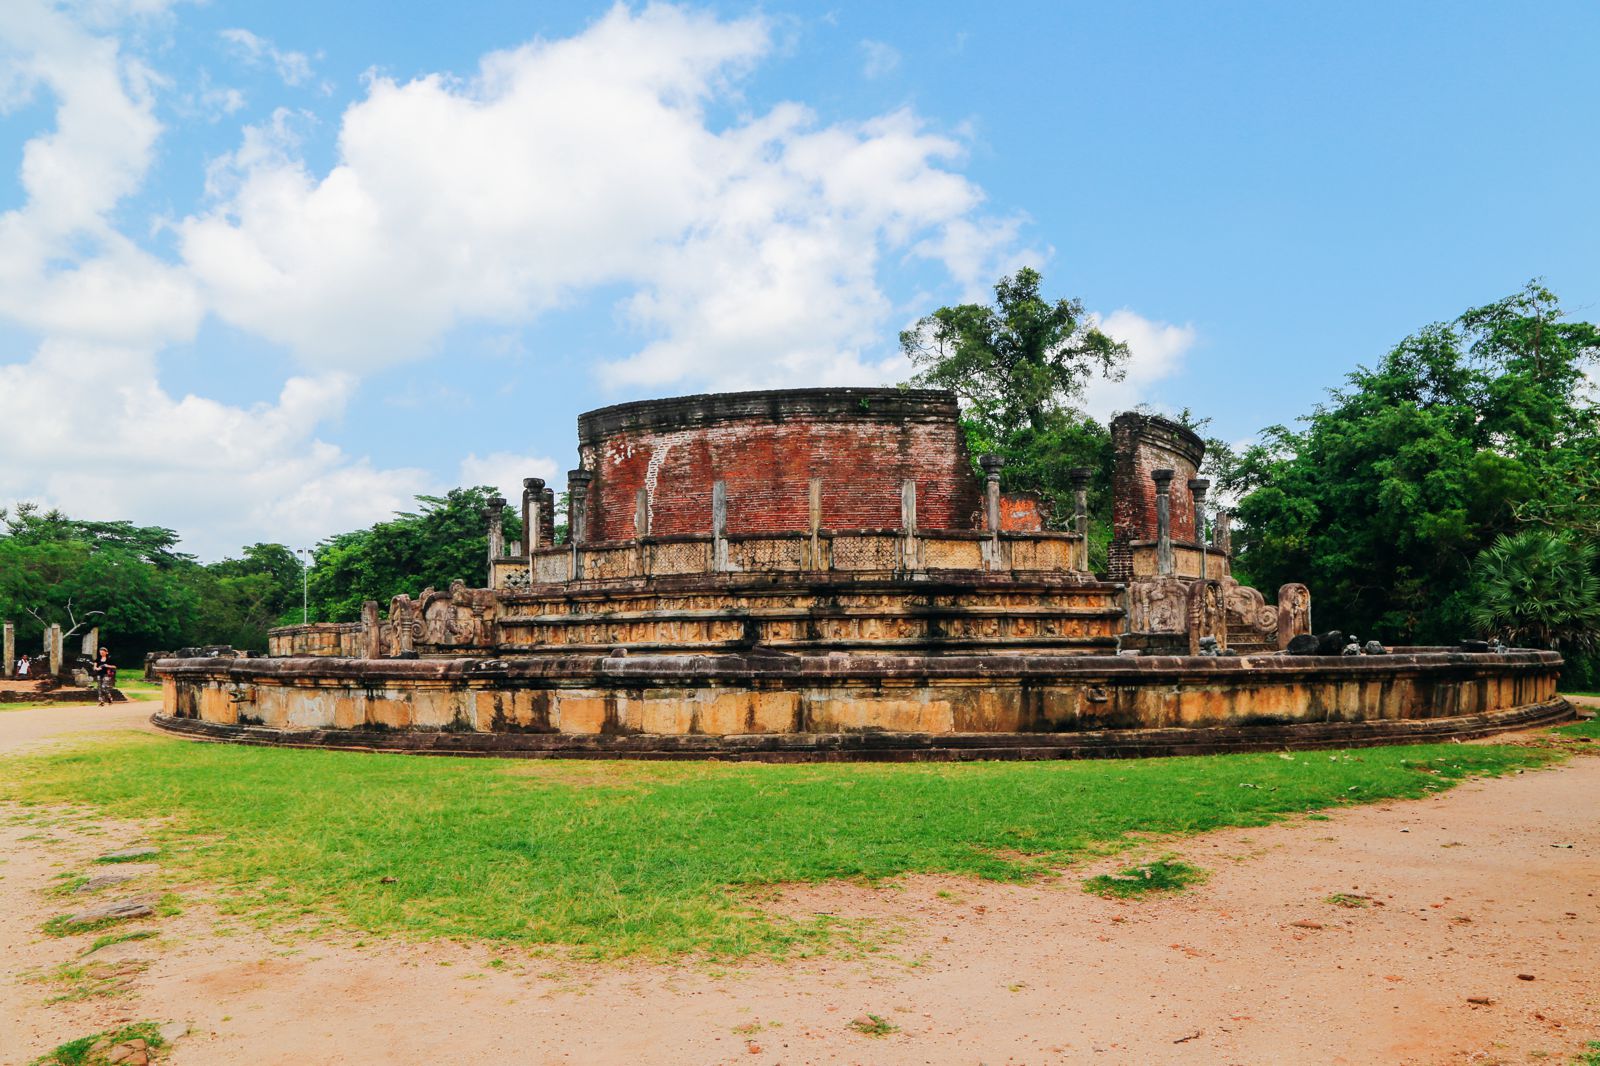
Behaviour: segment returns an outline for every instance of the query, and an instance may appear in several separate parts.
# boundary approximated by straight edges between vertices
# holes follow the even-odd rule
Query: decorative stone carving
[[[1281,586],[1278,593],[1277,644],[1280,649],[1286,649],[1290,640],[1295,636],[1312,632],[1311,603],[1310,591],[1304,584],[1290,583]]]
[[[1189,586],[1186,608],[1189,655],[1200,655],[1202,638],[1211,637],[1219,648],[1226,645],[1227,625],[1223,590],[1220,582],[1212,580],[1194,582]]]
[[[1129,619],[1129,631],[1143,633],[1183,633],[1187,628],[1188,600],[1187,581],[1171,577],[1135,581],[1129,585],[1130,604]]]

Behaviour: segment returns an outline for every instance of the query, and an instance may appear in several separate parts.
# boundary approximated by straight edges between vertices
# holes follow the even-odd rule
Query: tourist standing
[[[29,676],[31,664],[30,657],[25,653],[19,660],[17,664],[17,677],[25,678]]]
[[[109,649],[101,646],[92,668],[93,677],[96,682],[98,705],[103,706],[113,702],[113,697],[116,668],[109,658]]]

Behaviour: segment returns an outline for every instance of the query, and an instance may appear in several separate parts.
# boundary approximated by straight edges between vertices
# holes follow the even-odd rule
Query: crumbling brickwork
[[[588,539],[592,542],[634,538],[637,491],[648,489],[650,534],[661,536],[710,533],[712,526],[712,485],[721,479],[726,485],[728,534],[805,531],[810,523],[809,484],[814,477],[822,480],[821,526],[836,529],[895,529],[901,527],[903,480],[917,483],[917,526],[926,529],[969,529],[981,525],[981,488],[963,444],[954,397],[944,392],[890,389],[817,389],[695,396],[620,405],[584,414],[579,421],[580,465],[594,474],[588,497]]]
[[[1133,578],[1132,547],[1134,541],[1152,540],[1157,536],[1156,491],[1150,472],[1163,468],[1175,470],[1170,489],[1170,535],[1175,542],[1194,542],[1196,525],[1194,503],[1186,482],[1195,477],[1204,454],[1204,442],[1190,430],[1161,416],[1129,412],[1116,416],[1111,425],[1114,453],[1113,480],[1113,536],[1110,548],[1110,579],[1124,581]]]

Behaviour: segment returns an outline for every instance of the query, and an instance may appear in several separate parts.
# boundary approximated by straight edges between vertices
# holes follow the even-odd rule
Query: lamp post
[[[302,625],[308,624],[309,619],[308,610],[308,582],[309,568],[313,555],[312,549],[296,549],[296,555],[300,557],[302,568],[303,586],[302,609]]]

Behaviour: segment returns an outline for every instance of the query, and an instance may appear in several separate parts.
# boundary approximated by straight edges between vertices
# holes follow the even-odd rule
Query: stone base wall
[[[164,714],[175,719],[283,730],[425,731],[658,737],[909,733],[934,735],[1066,733],[1103,730],[1238,728],[1336,722],[1408,721],[1510,712],[1555,701],[1560,656],[1531,650],[1489,656],[1437,649],[1366,658],[1258,656],[1244,658],[1069,656],[798,656],[770,653],[706,656],[570,656],[515,660],[165,660],[156,666],[164,681]]]

